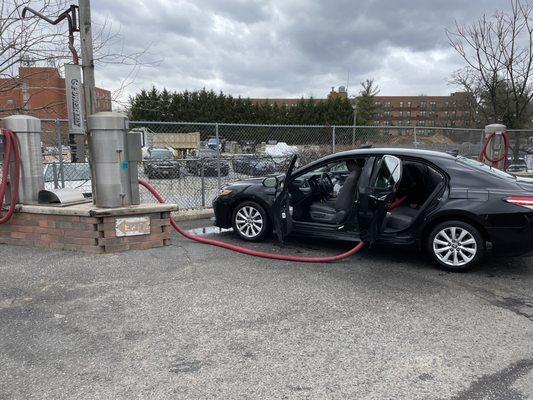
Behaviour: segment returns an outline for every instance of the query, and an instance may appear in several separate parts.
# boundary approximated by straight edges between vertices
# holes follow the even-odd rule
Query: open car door
[[[280,242],[283,243],[285,238],[292,230],[292,218],[290,214],[290,195],[289,190],[291,177],[298,157],[294,154],[291,159],[283,180],[279,185],[277,189],[276,195],[272,209],[273,211],[273,223],[276,234]]]
[[[394,200],[402,175],[402,161],[397,157],[389,155],[385,155],[375,160],[369,181],[365,183],[359,189],[359,201],[358,216],[360,233],[361,239],[370,244],[374,241],[376,236],[382,229],[389,206]]]

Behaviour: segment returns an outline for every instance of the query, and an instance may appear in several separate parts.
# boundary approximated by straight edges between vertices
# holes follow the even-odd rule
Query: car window
[[[392,190],[399,181],[401,177],[401,167],[400,169],[401,161],[397,157],[391,156],[384,156],[381,163],[380,168],[378,172],[374,186],[375,189],[382,190]]]
[[[198,156],[201,157],[214,157],[217,155],[217,151],[216,150],[208,149],[199,149],[198,152]]]
[[[173,155],[171,151],[167,150],[152,150],[150,153],[150,158],[161,159],[169,159],[173,158]]]
[[[90,169],[88,163],[63,163],[64,179],[66,181],[87,181],[91,179]],[[44,182],[53,182],[54,178],[53,165],[49,164],[45,167],[44,178]],[[58,164],[56,170],[58,180],[62,179],[61,178],[59,165]]]
[[[482,171],[501,178],[516,180],[514,176],[496,168],[490,166],[479,161],[471,159],[464,157],[458,157],[457,162],[474,168],[479,171]]]
[[[329,173],[333,172],[340,173],[344,172],[348,172],[346,165],[346,160],[333,162],[321,165],[303,174],[298,177],[300,179],[306,179],[312,176],[317,175],[321,175],[322,173],[329,172]]]

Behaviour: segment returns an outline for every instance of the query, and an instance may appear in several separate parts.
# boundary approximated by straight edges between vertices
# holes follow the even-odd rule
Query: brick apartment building
[[[468,94],[464,92],[456,92],[446,96],[428,96],[424,95],[414,96],[375,96],[375,102],[380,107],[375,119],[375,124],[382,126],[409,126],[428,127],[432,126],[447,127],[469,127],[471,116],[468,107]],[[282,106],[295,106],[301,99],[297,98],[281,98],[269,99],[253,98],[251,103],[258,104],[267,103]],[[348,99],[348,93],[345,87],[341,86],[336,90],[332,88],[327,98],[339,98]],[[354,103],[357,98],[351,98],[349,102]],[[320,102],[327,99],[315,99]]]
[[[0,79],[0,117],[3,117],[15,114],[28,114],[43,119],[67,118],[67,114],[65,82],[58,69],[49,67],[20,67],[18,77]],[[110,91],[96,87],[97,107],[98,111],[111,111],[111,95]]]

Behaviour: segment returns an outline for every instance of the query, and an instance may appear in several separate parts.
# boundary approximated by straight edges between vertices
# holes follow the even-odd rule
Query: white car
[[[44,169],[44,182],[46,190],[53,190],[57,188],[62,188],[62,183],[64,179],[65,187],[66,188],[74,189],[83,193],[85,197],[91,197],[92,193],[92,188],[90,168],[88,163],[69,163],[65,162],[63,165],[63,175],[61,172],[59,163],[53,163],[45,164]]]

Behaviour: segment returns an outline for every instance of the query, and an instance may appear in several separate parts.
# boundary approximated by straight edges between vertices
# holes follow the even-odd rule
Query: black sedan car
[[[271,158],[259,155],[249,154],[251,155],[238,155],[233,157],[232,161],[233,171],[241,174],[255,176],[263,176],[274,173],[276,170],[276,165]]]
[[[186,167],[189,173],[201,176],[202,174],[205,176],[217,176],[219,170],[221,176],[227,176],[229,173],[229,165],[228,161],[221,157],[217,151],[209,148],[203,148],[198,150],[195,158],[188,159],[186,163]]]
[[[178,160],[176,160],[171,150],[166,148],[150,148],[146,157],[143,162],[145,175],[150,179],[162,179],[164,178],[175,179],[180,177],[180,165]]]
[[[274,230],[280,240],[291,233],[322,239],[358,241],[363,240],[369,245],[375,242],[391,245],[417,245],[428,252],[436,263],[444,269],[459,271],[466,270],[481,260],[490,242],[493,252],[522,255],[533,251],[533,180],[513,176],[474,160],[441,152],[407,149],[376,148],[351,150],[326,157],[294,171],[295,156],[285,175],[243,180],[224,187],[213,203],[215,214],[215,225],[224,228],[232,227],[239,237],[247,241],[259,241]]]

